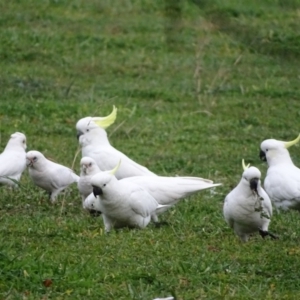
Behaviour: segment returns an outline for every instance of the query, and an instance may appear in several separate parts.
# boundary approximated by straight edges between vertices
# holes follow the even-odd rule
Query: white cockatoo
[[[272,214],[272,206],[270,198],[261,186],[260,177],[261,179],[261,172],[255,167],[245,166],[244,161],[243,162],[244,171],[242,177],[238,185],[226,196],[223,208],[223,213],[226,221],[242,241],[246,242],[248,239],[250,234],[259,232],[262,237],[269,235],[273,238],[277,238],[272,233],[268,232],[268,228]]]
[[[47,159],[41,152],[37,151],[29,151],[26,155],[26,159],[27,165],[29,169],[29,174],[34,184],[39,187],[47,191],[49,194],[51,202],[55,202],[57,195],[71,184],[79,181],[79,176],[75,174],[72,170],[64,166],[53,162]]]
[[[93,193],[95,197],[99,196],[99,211],[101,211],[106,232],[109,232],[113,228],[120,228],[124,227],[135,228],[144,228],[149,224],[152,215],[162,212],[168,208],[168,205],[161,205],[144,189],[140,186],[134,183],[118,180],[114,175],[118,168],[118,166],[110,172],[100,172],[92,177],[91,181],[93,188]]]
[[[87,157],[83,157],[80,162],[80,176],[79,180],[77,184],[80,195],[81,193],[83,208],[84,206],[84,200],[92,193],[93,189],[91,183],[91,179],[93,176],[101,171],[100,169],[93,158]]]
[[[93,158],[102,171],[111,170],[117,165],[120,160],[122,160],[122,164],[116,174],[117,179],[135,176],[157,176],[145,167],[140,165],[110,145],[105,129],[115,122],[117,111],[114,105],[111,115],[104,117],[86,117],[78,121],[76,125],[77,135],[82,151],[82,157],[87,156]]]
[[[220,185],[222,184],[214,184],[212,180],[205,179],[198,177],[176,177],[154,176],[136,176],[122,179],[119,181],[125,184],[127,183],[129,184],[133,183],[138,185],[152,195],[159,204],[164,205],[173,206],[182,199],[202,190],[209,189]],[[93,211],[99,209],[99,199],[91,196],[85,201],[84,208]],[[154,222],[158,222],[158,217],[154,214],[152,214],[152,218]]]
[[[0,156],[0,185],[8,185],[13,187],[17,186],[16,180],[18,183],[22,174],[26,167],[26,136],[22,133],[16,132],[11,135],[9,140],[4,150]]]
[[[265,189],[276,207],[284,210],[293,209],[300,211],[300,169],[294,165],[287,149],[291,146],[300,141],[300,134],[295,140],[288,142],[280,141],[273,139],[264,140],[260,146],[260,158],[265,161],[267,161],[268,167],[267,174],[264,183]]]

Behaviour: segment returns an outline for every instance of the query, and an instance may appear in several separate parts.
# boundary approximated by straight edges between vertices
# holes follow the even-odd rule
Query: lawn
[[[0,197],[0,299],[150,299],[172,295],[178,300],[213,299],[300,299],[299,271],[300,267],[300,220],[298,212],[274,212],[269,230],[280,237],[276,241],[255,236],[247,243],[241,243],[224,221],[222,211],[224,197],[239,182],[242,172],[241,158],[260,169],[264,177],[268,166],[259,160],[259,144],[266,138],[292,140],[300,133],[300,36],[299,32],[300,0],[257,1],[215,0],[152,1],[148,0],[40,0],[0,1],[0,152],[4,149],[11,133],[19,131],[27,135],[27,150],[38,150],[56,162],[72,167],[79,174],[80,154],[76,157],[79,147],[76,137],[75,125],[78,119],[88,116],[104,116],[110,113],[114,104],[118,109],[117,121],[107,131],[112,144],[131,158],[158,174],[166,176],[197,176],[211,179],[224,185],[205,191],[184,200],[159,218],[169,224],[158,228],[151,224],[144,230],[118,230],[105,235],[102,218],[90,217],[83,209],[77,188],[74,184],[53,206],[43,191],[33,185],[26,170],[22,176],[20,188],[15,191],[2,187]],[[293,160],[300,167],[299,146],[289,149]]]

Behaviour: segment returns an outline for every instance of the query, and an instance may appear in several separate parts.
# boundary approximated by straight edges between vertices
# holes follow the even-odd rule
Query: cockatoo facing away
[[[78,182],[79,178],[72,170],[62,165],[53,162],[49,160],[41,153],[37,151],[29,151],[26,155],[27,165],[29,168],[29,174],[34,184],[41,188],[45,190],[49,193],[51,202],[55,202],[57,195],[67,187],[74,182]]]
[[[275,206],[284,210],[293,209],[300,211],[300,169],[295,166],[287,149],[291,146],[300,141],[300,134],[296,139],[290,142],[285,142],[272,139],[265,140],[261,143],[260,150],[260,158],[268,163],[268,168],[266,177],[264,181],[264,185],[265,189]]]
[[[225,219],[228,224],[240,238],[245,243],[248,239],[250,234],[259,232],[262,237],[269,235],[273,238],[277,237],[268,232],[268,228],[272,214],[272,206],[270,198],[261,186],[260,177],[261,179],[261,172],[255,167],[245,166],[243,161],[244,171],[242,177],[238,185],[226,196],[223,208],[223,212]]]
[[[120,228],[124,227],[135,228],[145,228],[149,223],[153,214],[156,214],[167,209],[168,205],[159,205],[155,199],[143,188],[136,184],[119,180],[112,174],[105,172],[101,172],[95,175],[94,175],[91,181],[93,188],[93,192],[95,197],[99,196],[99,209],[102,213],[106,232],[108,232],[113,228]],[[115,173],[116,167],[111,173]]]
[[[93,158],[102,171],[111,170],[122,160],[122,164],[116,174],[117,179],[135,176],[155,176],[157,175],[150,171],[145,167],[140,165],[110,145],[105,129],[111,125],[116,119],[117,110],[114,106],[112,113],[106,117],[87,117],[79,120],[76,125],[78,139],[82,149],[82,157],[87,156]]]
[[[93,189],[91,183],[91,179],[93,176],[101,171],[97,164],[96,164],[95,160],[89,157],[83,157],[80,162],[80,170],[81,168],[80,176],[79,180],[77,184],[79,191],[82,197],[82,202],[84,208],[84,200],[92,193]]]
[[[4,150],[0,156],[0,186],[2,184],[11,186],[16,187],[17,185],[13,180],[19,181],[23,172],[26,167],[26,136],[22,133],[16,132],[11,135],[9,140]],[[12,181],[9,178],[13,179]]]

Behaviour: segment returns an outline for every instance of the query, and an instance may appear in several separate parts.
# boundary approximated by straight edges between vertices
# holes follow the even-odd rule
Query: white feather
[[[26,167],[26,136],[22,133],[17,132],[12,134],[4,150],[0,156],[0,184],[3,184],[15,187],[18,185],[14,181],[19,181],[23,172]],[[9,178],[13,179],[12,181]]]
[[[29,168],[29,174],[34,184],[50,193],[50,198],[53,203],[56,199],[56,196],[63,190],[71,184],[79,181],[79,176],[75,174],[72,170],[62,165],[53,162],[49,160],[41,153],[37,151],[29,151],[26,155],[27,164]]]

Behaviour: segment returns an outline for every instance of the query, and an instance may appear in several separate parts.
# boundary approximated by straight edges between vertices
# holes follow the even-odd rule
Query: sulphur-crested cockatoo
[[[168,205],[161,205],[144,189],[140,186],[134,183],[120,181],[113,175],[116,171],[118,166],[112,170],[112,174],[108,172],[101,172],[93,176],[91,180],[93,188],[93,193],[95,197],[99,196],[100,211],[101,211],[106,232],[109,232],[113,228],[120,228],[124,227],[135,228],[144,228],[149,224],[152,215],[162,212],[168,208]]]
[[[83,157],[80,162],[80,176],[79,180],[77,184],[80,195],[81,193],[82,201],[83,206],[84,204],[84,200],[92,193],[93,189],[91,183],[91,179],[93,176],[101,171],[100,169],[93,158],[87,157]]]
[[[157,202],[162,205],[167,205],[171,207],[177,203],[178,201],[204,189],[209,189],[220,185],[222,184],[215,184],[210,180],[197,177],[176,177],[154,176],[149,177],[145,176],[136,176],[122,179],[120,181],[124,184],[128,183],[129,184],[133,183],[139,186],[144,189],[150,194],[154,197]],[[88,210],[95,210],[99,209],[99,199],[91,196],[85,202],[84,207]],[[158,222],[157,214],[152,214],[152,218],[154,222]]]
[[[29,167],[29,174],[34,184],[41,188],[45,190],[49,193],[50,199],[53,202],[55,202],[57,195],[67,187],[74,182],[78,182],[79,178],[72,170],[62,165],[53,162],[47,159],[41,152],[35,151],[29,151],[26,155],[27,166]]]
[[[300,141],[300,134],[295,140],[288,142],[280,141],[273,139],[264,140],[261,144],[260,149],[260,158],[268,163],[268,168],[266,177],[264,181],[264,187],[269,196],[276,207],[284,210],[293,209],[300,211],[300,169],[294,165],[294,164],[287,149],[291,146]]]
[[[22,174],[26,167],[26,136],[22,133],[16,132],[11,135],[9,140],[4,150],[0,156],[0,186],[2,184],[11,186],[16,187],[17,185],[16,181],[19,182]]]
[[[225,219],[228,224],[240,238],[245,243],[248,239],[250,234],[259,232],[262,237],[269,235],[273,238],[277,238],[267,230],[268,228],[272,214],[272,206],[270,198],[261,186],[260,177],[261,179],[261,172],[255,167],[245,166],[244,161],[243,162],[244,171],[242,177],[238,185],[226,196],[223,208],[223,212]]]
[[[77,135],[82,151],[82,157],[87,156],[93,158],[102,171],[111,170],[122,160],[122,164],[116,174],[117,179],[135,176],[155,176],[157,175],[150,171],[145,167],[140,165],[110,145],[105,129],[115,122],[117,111],[114,105],[111,115],[104,117],[86,117],[78,121],[76,125]]]

